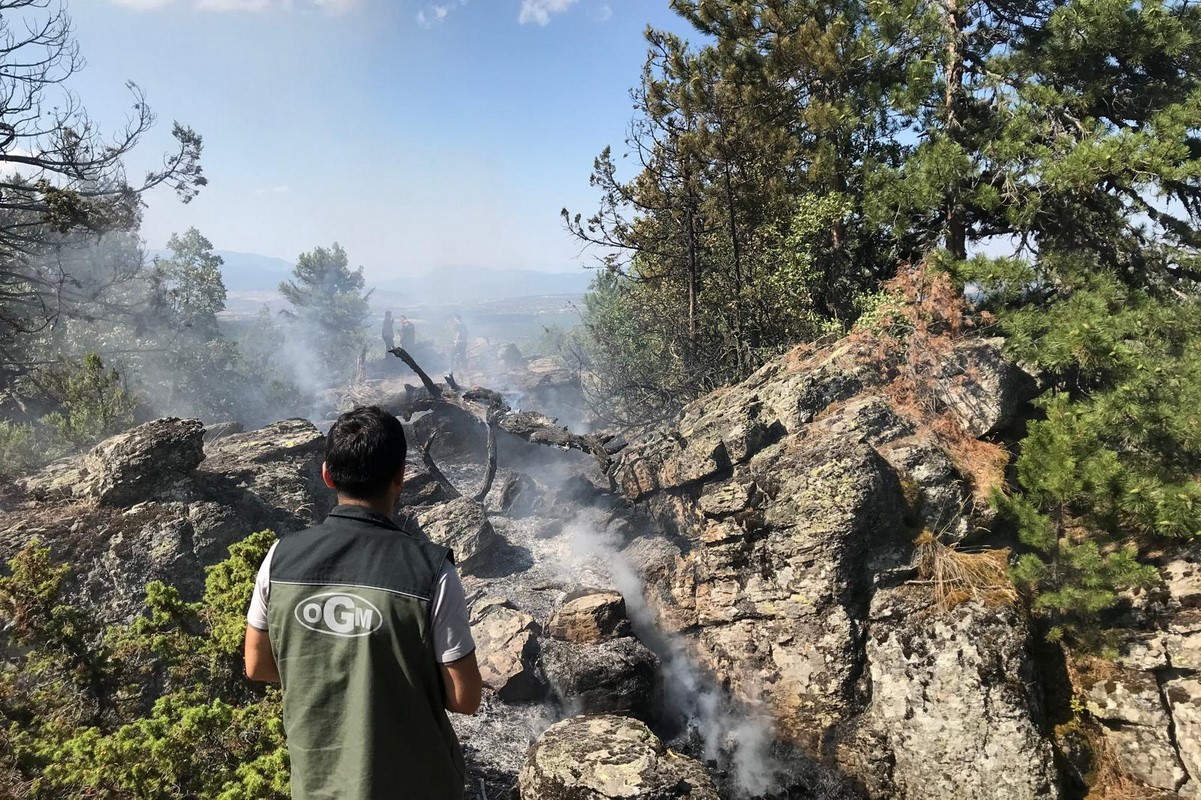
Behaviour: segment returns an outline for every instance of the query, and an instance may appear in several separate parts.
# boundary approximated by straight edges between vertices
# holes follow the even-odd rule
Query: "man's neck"
[[[338,505],[347,505],[360,507],[378,514],[390,519],[392,515],[392,506],[387,499],[365,500],[349,497],[341,494],[337,494]]]

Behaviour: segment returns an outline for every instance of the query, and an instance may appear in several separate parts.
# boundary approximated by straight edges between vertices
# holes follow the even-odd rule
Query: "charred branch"
[[[501,393],[477,386],[463,392],[456,383],[438,386],[407,351],[394,347],[390,352],[399,358],[418,376],[425,388],[425,392],[407,386],[403,395],[394,396],[386,405],[391,412],[407,421],[416,413],[435,410],[441,404],[455,407],[468,413],[489,427],[489,437],[495,436],[497,428],[533,444],[576,450],[592,455],[606,472],[610,464],[610,457],[599,438],[576,434],[556,424],[556,420],[535,412],[513,410],[503,399]],[[453,382],[453,376],[447,376],[448,382]]]
[[[408,352],[402,348],[398,347],[389,351],[394,355],[401,359],[419,378],[427,390],[431,398],[441,398],[443,392],[437,385],[417,363]]]
[[[493,484],[497,469],[497,443],[495,409],[489,411],[487,421],[487,450],[485,474],[480,488],[473,497],[476,502],[483,503]]]
[[[452,499],[462,497],[461,493],[457,490],[436,464],[430,451],[436,437],[432,435],[421,445],[422,459],[429,474],[443,489]]]

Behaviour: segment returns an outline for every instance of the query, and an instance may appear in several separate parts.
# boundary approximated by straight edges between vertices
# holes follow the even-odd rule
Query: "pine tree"
[[[364,281],[361,267],[351,271],[346,253],[339,244],[335,243],[329,248],[319,247],[298,257],[292,280],[280,283],[280,292],[292,307],[289,315],[298,325],[293,329],[313,351],[318,364],[332,377],[346,376],[353,369],[355,356],[360,346],[367,315],[370,292],[363,293]]]

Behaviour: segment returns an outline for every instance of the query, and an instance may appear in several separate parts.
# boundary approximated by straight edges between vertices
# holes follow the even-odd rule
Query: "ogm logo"
[[[294,613],[298,622],[305,627],[319,633],[343,637],[356,637],[368,635],[381,627],[383,618],[378,609],[369,601],[357,595],[343,592],[325,592],[308,597],[298,602]]]

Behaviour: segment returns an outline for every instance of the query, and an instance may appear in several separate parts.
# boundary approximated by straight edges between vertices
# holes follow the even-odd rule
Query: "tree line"
[[[169,186],[186,204],[208,183],[200,164],[203,140],[192,128],[174,123],[175,148],[165,154],[160,167],[133,181],[123,162],[157,121],[137,85],[129,84],[132,112],[126,125],[115,132],[102,131],[67,85],[82,63],[65,4],[52,0],[0,0],[0,474],[12,475],[87,446],[148,416],[171,415],[256,424],[312,411],[315,394],[349,375],[361,346],[368,308],[361,269],[351,269],[346,252],[337,244],[300,255],[292,278],[280,288],[291,309],[280,319],[265,310],[238,335],[218,320],[226,301],[220,259],[209,241],[195,228],[170,237],[165,254],[149,259],[138,234],[147,191]]]

